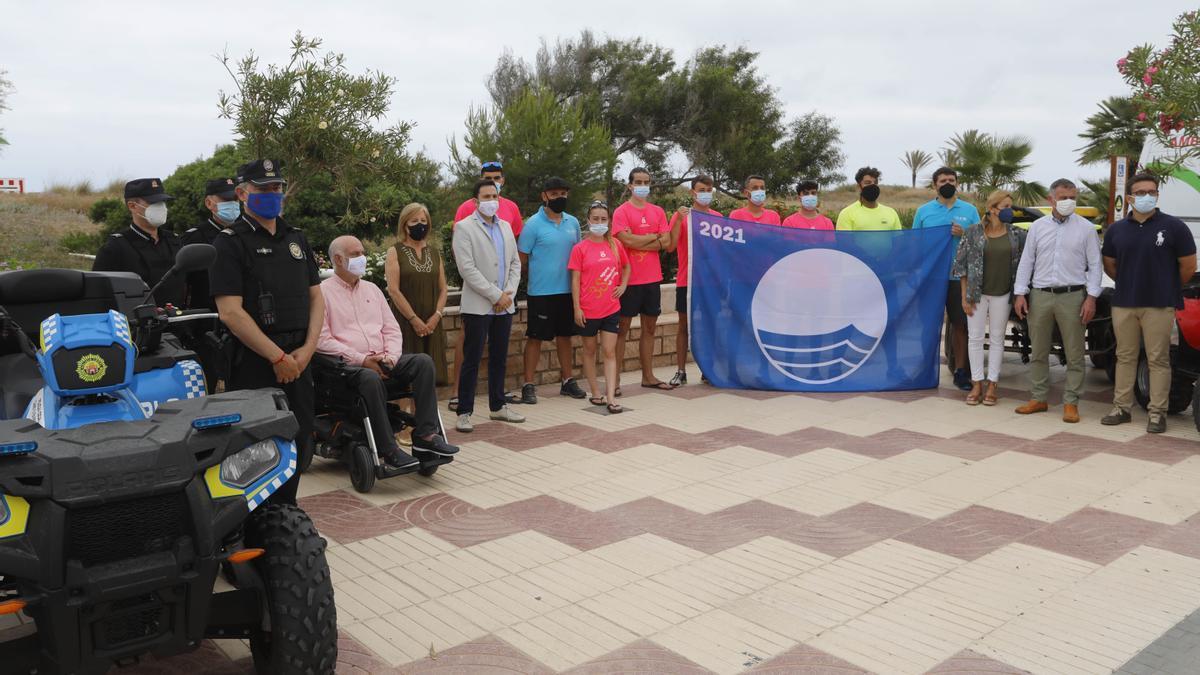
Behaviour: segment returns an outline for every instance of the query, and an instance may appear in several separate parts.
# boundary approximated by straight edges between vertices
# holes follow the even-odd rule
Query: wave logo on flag
[[[838,250],[815,248],[793,253],[776,262],[762,277],[754,293],[751,305],[751,319],[759,349],[773,367],[788,378],[807,384],[825,384],[841,380],[856,371],[878,347],[887,325],[887,298],[878,276],[858,258]],[[838,293],[796,293],[803,286],[801,279],[809,275],[841,280],[841,286]]]

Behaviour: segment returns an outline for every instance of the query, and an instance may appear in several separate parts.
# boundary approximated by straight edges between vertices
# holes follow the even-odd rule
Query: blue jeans
[[[473,413],[480,364],[486,343],[489,357],[488,372],[488,389],[489,407],[491,411],[499,411],[505,404],[505,381],[509,339],[514,315],[506,313],[498,315],[483,315],[463,314],[464,346],[463,362],[459,369],[458,400],[458,415]]]

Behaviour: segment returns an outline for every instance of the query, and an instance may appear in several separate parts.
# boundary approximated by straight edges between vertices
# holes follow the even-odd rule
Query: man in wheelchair
[[[361,242],[353,236],[340,236],[331,243],[328,253],[336,274],[320,284],[326,304],[325,318],[317,348],[318,354],[340,359],[351,372],[349,383],[356,389],[366,408],[377,451],[382,459],[394,469],[414,468],[419,461],[399,448],[387,411],[387,401],[395,397],[405,388],[411,388],[416,423],[412,435],[413,449],[449,457],[459,450],[443,438],[437,407],[434,366],[428,354],[402,354],[402,334],[382,292],[374,283],[359,283],[366,268],[365,250]]]

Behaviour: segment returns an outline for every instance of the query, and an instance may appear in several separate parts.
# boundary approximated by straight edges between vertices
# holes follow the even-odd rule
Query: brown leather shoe
[[[1048,404],[1045,401],[1031,400],[1029,402],[1015,409],[1015,413],[1025,415],[1035,413],[1047,412],[1048,408]]]
[[[1077,405],[1073,404],[1064,404],[1063,417],[1063,421],[1067,423],[1078,423],[1080,420]]]

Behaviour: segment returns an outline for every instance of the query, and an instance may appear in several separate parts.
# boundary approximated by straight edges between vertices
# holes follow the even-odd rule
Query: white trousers
[[[968,351],[972,380],[979,381],[984,380],[985,334],[989,337],[989,343],[986,379],[992,382],[998,382],[1004,351],[1004,339],[1010,312],[1010,294],[999,296],[982,295],[979,303],[976,304],[973,315],[967,317],[968,327]]]

